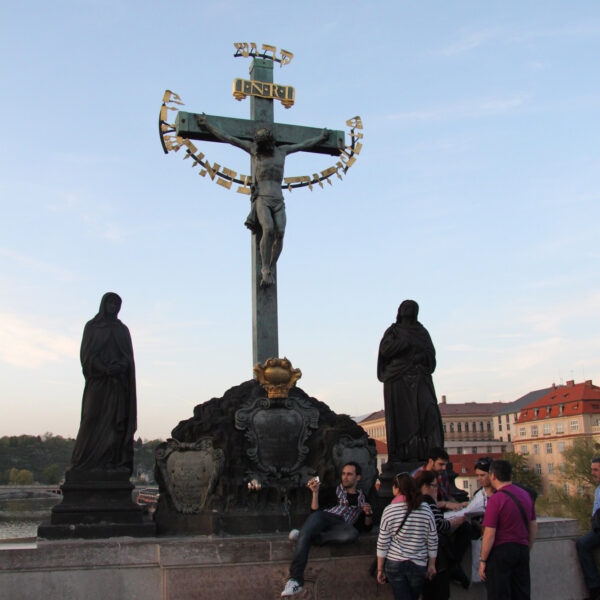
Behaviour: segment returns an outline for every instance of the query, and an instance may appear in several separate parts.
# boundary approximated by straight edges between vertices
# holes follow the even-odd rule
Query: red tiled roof
[[[370,414],[366,417],[359,421],[359,424],[374,420],[381,419],[385,418],[385,412],[384,410],[380,410]]]
[[[553,386],[550,392],[538,400],[528,405],[521,410],[518,421],[520,423],[536,420],[535,409],[539,409],[537,420],[548,418],[584,414],[600,414],[600,387],[593,385],[593,381],[589,380],[578,384],[568,380],[564,386]],[[560,405],[565,406],[561,416],[560,412]]]
[[[387,445],[385,442],[375,439],[377,454],[383,454],[387,455],[388,454],[388,450]]]
[[[439,403],[438,406],[442,416],[460,416],[489,415],[493,415],[505,407],[507,403],[499,402],[485,403],[470,402],[466,403],[455,403],[451,404],[445,403]]]
[[[478,453],[476,454],[465,454],[461,455],[455,454],[448,455],[453,466],[453,470],[460,476],[475,476],[475,465],[480,458],[487,457],[493,460],[502,459],[502,453]],[[462,472],[462,467],[466,467],[466,472]]]

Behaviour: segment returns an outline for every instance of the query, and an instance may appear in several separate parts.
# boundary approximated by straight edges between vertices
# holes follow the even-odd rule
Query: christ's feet
[[[273,285],[275,282],[274,278],[270,270],[270,269],[262,267],[261,272],[262,278],[260,283],[261,287],[265,287],[271,285]]]

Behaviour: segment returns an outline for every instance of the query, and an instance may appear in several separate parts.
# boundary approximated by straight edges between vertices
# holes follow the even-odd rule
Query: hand
[[[446,501],[444,504],[444,508],[451,510],[459,510],[468,504],[469,503],[459,503],[450,501]]]
[[[371,506],[369,503],[365,503],[362,507],[363,512],[364,512],[366,517],[372,517],[373,513],[373,511]]]
[[[385,584],[387,581],[384,571],[379,571],[378,569],[377,574],[377,579],[378,583],[383,584]]]
[[[318,492],[320,485],[320,481],[319,481],[314,478],[313,478],[307,482],[307,486],[311,491],[313,494],[318,493]]]
[[[482,581],[486,581],[485,571],[486,567],[486,563],[480,562],[479,565],[479,574]]]
[[[453,517],[449,520],[453,529],[457,528],[465,522],[466,518],[464,515],[460,515],[462,516],[457,516]]]
[[[436,569],[434,564],[430,564],[432,565],[428,565],[426,573],[426,578],[430,580],[434,578],[436,574]]]

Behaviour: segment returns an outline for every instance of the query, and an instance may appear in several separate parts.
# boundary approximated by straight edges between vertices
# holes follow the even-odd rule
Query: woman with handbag
[[[382,584],[387,581],[391,584],[395,600],[418,600],[426,577],[431,578],[436,574],[435,563],[437,554],[438,538],[434,516],[429,506],[418,491],[413,479],[407,472],[395,475],[393,482],[394,500],[384,510],[382,515],[377,546],[377,581]]]

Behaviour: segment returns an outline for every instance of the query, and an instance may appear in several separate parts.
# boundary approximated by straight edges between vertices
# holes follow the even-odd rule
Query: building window
[[[464,479],[462,483],[463,483],[463,488],[466,490],[470,489],[469,488],[469,483],[467,479]]]
[[[552,443],[546,443],[546,453],[548,454],[552,454]]]
[[[559,434],[563,434],[564,432],[564,423],[562,422],[558,422],[556,425],[556,433]]]
[[[477,447],[475,446],[471,448],[471,452],[474,454],[478,453],[477,452]]]
[[[550,435],[551,433],[551,427],[549,423],[545,423],[543,427],[543,431],[544,435]]]
[[[502,424],[501,424],[498,426],[500,432],[501,430],[502,432]]]
[[[503,440],[503,436],[500,436],[499,439],[502,443]]]
[[[534,409],[534,417],[537,419],[539,415],[539,408],[535,408],[537,409]]]
[[[465,432],[469,432],[469,423],[467,422],[465,422]]]
[[[558,441],[558,450],[560,453],[564,452],[565,448],[565,443],[564,441],[560,441],[559,443]]]
[[[518,416],[517,413],[514,413],[513,416],[513,423],[516,423],[517,421]]]
[[[446,423],[443,423],[443,432],[445,433],[447,432],[447,428]]]
[[[488,453],[492,453],[493,452],[492,447],[493,446],[487,446],[487,451]]]
[[[505,418],[506,423],[509,423],[509,415],[507,414],[506,413]]]
[[[487,431],[490,432],[492,431],[492,423],[488,421],[487,424]]]
[[[553,463],[548,463],[548,474],[553,474],[554,472],[554,467]]]
[[[463,466],[461,469],[461,473],[467,473],[467,468]]]
[[[462,424],[463,423],[459,422],[457,424],[457,430],[458,432],[462,432]]]
[[[501,447],[501,452],[504,453],[506,452],[506,447],[507,446],[503,445]]]
[[[507,437],[507,441],[510,442],[511,442],[511,434],[509,433]]]
[[[520,427],[519,430],[519,434],[521,437],[525,437],[526,435],[526,428],[524,427]]]
[[[462,455],[463,453],[463,448],[461,447],[457,447],[457,454]]]
[[[532,425],[531,430],[531,436],[534,437],[538,437],[538,429],[537,425]]]
[[[525,455],[526,454],[528,454],[528,449],[527,445],[521,445],[520,450],[521,448],[521,453]]]
[[[501,422],[501,416],[499,415],[497,417],[498,423],[500,426]]]
[[[570,430],[573,431],[578,431],[579,429],[579,421],[577,420],[571,420],[570,423]]]
[[[534,444],[533,447],[533,453],[534,455],[538,455],[539,453],[539,446],[538,444]]]
[[[564,410],[564,404],[560,404],[562,405],[559,405],[559,416],[563,416]]]
[[[475,433],[477,430],[477,426],[476,428],[477,423],[476,422],[472,422],[472,431]]]
[[[534,470],[536,474],[541,475],[542,473],[541,465],[540,463],[536,463],[534,466]]]
[[[483,432],[484,430],[484,423],[482,422],[480,422],[480,432]]]
[[[450,424],[450,432],[452,432],[453,434],[454,430],[454,424],[452,421]]]

